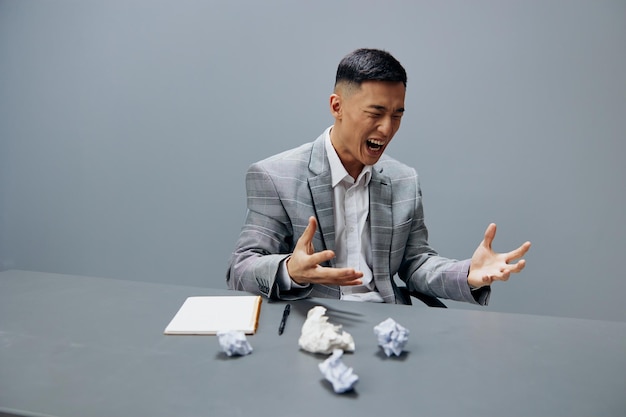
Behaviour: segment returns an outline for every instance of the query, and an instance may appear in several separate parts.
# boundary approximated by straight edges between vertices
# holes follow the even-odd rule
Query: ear
[[[342,115],[342,104],[343,106],[342,97],[338,94],[335,93],[330,96],[329,105],[330,103],[330,109],[332,116],[336,119],[340,119]]]

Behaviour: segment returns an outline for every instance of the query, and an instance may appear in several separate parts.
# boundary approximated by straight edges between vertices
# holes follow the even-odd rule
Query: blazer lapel
[[[393,223],[392,216],[392,197],[391,182],[389,178],[382,174],[382,170],[374,167],[369,187],[370,201],[370,214],[371,241],[373,256],[373,273],[376,286],[380,294],[387,303],[391,303],[395,302],[395,296],[393,286],[390,275],[390,258],[392,238]]]
[[[330,168],[326,155],[324,140],[324,135],[322,135],[313,143],[309,168],[316,175],[309,178],[308,181],[313,203],[313,207],[318,223],[318,230],[322,239],[325,248],[315,248],[316,252],[324,249],[335,250],[335,238],[333,196],[332,183]],[[329,265],[334,266],[334,260],[331,260]]]
[[[309,185],[313,201],[314,209],[318,223],[318,229],[321,235],[326,249],[335,250],[334,210],[333,205],[333,192],[331,184],[330,175],[321,175],[309,179]],[[322,248],[316,248],[317,252]]]

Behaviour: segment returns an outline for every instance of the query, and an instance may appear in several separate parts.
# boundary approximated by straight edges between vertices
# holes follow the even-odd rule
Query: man
[[[470,260],[458,261],[441,257],[428,244],[426,227],[424,223],[421,192],[416,171],[383,153],[399,127],[403,115],[407,76],[401,64],[387,52],[374,49],[359,49],[345,56],[338,67],[334,92],[330,97],[330,109],[335,121],[317,140],[251,165],[246,176],[247,202],[247,217],[231,259],[226,281],[229,288],[262,294],[273,299],[291,300],[311,296],[352,300],[410,304],[410,300],[394,279],[396,273],[408,289],[437,297],[486,305],[490,294],[490,284],[494,281],[506,281],[510,275],[523,269],[526,261],[511,262],[522,257],[531,246],[528,241],[512,252],[502,254],[494,253],[490,247],[496,232],[495,224],[489,225],[482,241]]]

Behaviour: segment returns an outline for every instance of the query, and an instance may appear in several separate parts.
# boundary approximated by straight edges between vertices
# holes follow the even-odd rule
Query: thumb
[[[315,217],[311,216],[309,219],[308,224],[303,233],[299,239],[297,243],[303,245],[308,248],[312,243],[314,235],[316,230],[317,224]]]
[[[496,224],[494,223],[490,223],[485,232],[483,241],[483,245],[489,249],[493,248],[492,247],[492,243],[495,237],[496,233]]]

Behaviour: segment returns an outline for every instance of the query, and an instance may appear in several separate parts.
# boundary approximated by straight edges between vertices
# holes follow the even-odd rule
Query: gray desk
[[[258,332],[248,338],[255,351],[247,357],[226,358],[213,336],[163,336],[162,331],[188,295],[227,294],[229,291],[21,271],[0,272],[0,415],[107,417],[124,416],[294,416],[351,415],[505,416],[626,416],[626,323],[469,311],[348,302],[320,299],[295,302],[283,336],[276,335],[284,304],[263,302]],[[356,353],[344,355],[344,362],[361,377],[353,393],[336,396],[316,367],[325,358],[299,351],[297,341],[306,312],[314,305],[326,305],[331,322],[341,325],[355,337]],[[389,316],[411,330],[407,353],[399,358],[387,358],[377,345],[372,327]]]

